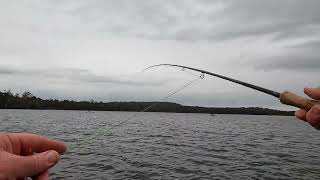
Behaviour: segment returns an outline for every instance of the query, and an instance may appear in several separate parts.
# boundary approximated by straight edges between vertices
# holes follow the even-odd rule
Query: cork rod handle
[[[313,105],[320,103],[320,101],[310,99],[302,97],[291,92],[287,91],[284,92],[280,94],[280,99],[281,103],[288,105],[294,106],[299,108],[307,110],[307,111],[311,109]]]

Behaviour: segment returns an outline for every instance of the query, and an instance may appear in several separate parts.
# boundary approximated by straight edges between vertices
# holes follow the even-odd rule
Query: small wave
[[[83,164],[83,166],[91,168],[94,168],[98,170],[110,170],[115,168],[111,165],[107,165],[99,163],[89,163],[87,164]]]
[[[167,138],[171,138],[174,136],[169,135],[165,135],[157,134],[155,135],[149,135],[146,137],[156,137]]]

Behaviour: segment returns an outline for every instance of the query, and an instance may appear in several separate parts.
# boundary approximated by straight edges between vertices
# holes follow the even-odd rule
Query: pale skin
[[[318,105],[315,105],[308,111],[301,109],[295,112],[295,116],[300,119],[307,122],[312,126],[317,129],[320,130],[320,104],[316,104]],[[314,100],[320,100],[320,88],[304,88],[304,93]]]
[[[48,180],[48,170],[58,162],[60,154],[66,151],[66,146],[61,142],[49,139],[45,137],[33,134],[25,133],[0,133],[0,180],[23,180],[27,178],[25,177],[30,177],[35,180]]]

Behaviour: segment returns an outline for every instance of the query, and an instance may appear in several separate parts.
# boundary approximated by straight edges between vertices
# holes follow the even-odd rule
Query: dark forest
[[[141,111],[150,106],[156,103],[156,105],[146,111],[151,112],[161,112],[184,113],[198,113],[221,114],[238,114],[261,115],[281,115],[292,116],[294,111],[283,111],[265,108],[255,107],[239,107],[235,108],[227,107],[210,107],[188,106],[184,106],[176,103],[168,102],[107,102],[83,101],[63,100],[51,99],[42,99],[35,96],[29,92],[25,92],[20,95],[18,94],[13,94],[10,90],[6,91],[0,92],[0,109],[28,109],[51,110],[76,110],[99,111],[134,111],[136,112]]]

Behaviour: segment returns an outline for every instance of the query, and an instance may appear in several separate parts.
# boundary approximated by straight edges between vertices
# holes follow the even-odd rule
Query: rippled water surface
[[[0,131],[20,132],[25,131],[37,133],[64,141],[69,147],[68,152],[62,156],[60,162],[51,172],[51,179],[177,179],[320,179],[320,133],[303,122],[297,120],[293,117],[267,116],[226,115],[190,114],[158,113],[110,112],[60,111],[14,110],[0,110]],[[98,129],[105,129],[133,116],[136,116],[109,133]]]

